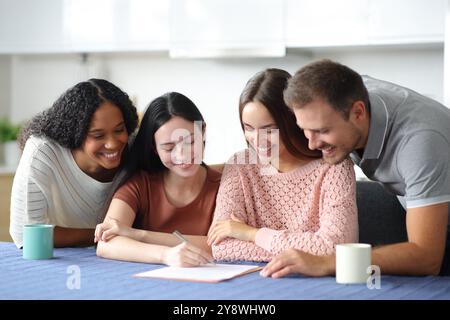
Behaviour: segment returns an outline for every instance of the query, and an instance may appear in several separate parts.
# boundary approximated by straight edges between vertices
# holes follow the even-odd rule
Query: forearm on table
[[[172,234],[168,233],[134,229],[132,238],[138,241],[150,244],[172,247],[180,244],[180,240]],[[206,236],[190,235],[184,235],[185,238],[192,244],[196,246],[209,253],[211,253],[211,248],[207,245]]]
[[[320,256],[333,254],[335,244],[331,239],[334,237],[330,237],[331,233],[322,229],[317,232],[304,232],[298,231],[294,232],[290,232],[286,230],[275,230],[268,228],[260,228],[256,234],[255,240],[255,244],[273,254],[276,255],[291,248],[295,248],[315,255],[320,255]]]
[[[270,261],[273,255],[271,253],[252,242],[235,239],[228,238],[220,242],[219,244],[212,247],[212,252],[215,259],[220,260],[238,260],[261,261]]]
[[[406,275],[413,276],[434,275],[438,275],[441,267],[441,261],[438,261],[434,258],[430,258],[429,250],[420,247],[416,244],[411,242],[404,242],[395,244],[382,246],[374,248],[372,252],[372,259],[371,264],[379,267],[382,275]],[[320,275],[334,275],[336,270],[335,258],[335,254],[331,255],[318,257],[322,260],[323,273],[322,271]]]
[[[58,226],[55,226],[54,231],[54,247],[62,247],[85,246],[90,246],[94,245],[94,233],[95,229],[71,228],[62,227]]]
[[[379,267],[381,274],[390,275],[408,275],[412,276],[435,275],[439,274],[440,263],[431,261],[425,249],[421,248],[414,243],[408,242],[382,246],[374,248],[372,252],[372,259],[371,264]],[[331,275],[335,274],[336,265],[335,262],[335,255],[331,255],[320,257],[323,259],[324,275]]]
[[[107,241],[99,241],[97,248],[97,255],[104,258],[118,260],[148,263],[163,263],[163,254],[167,248],[166,246],[145,243],[127,237],[117,236]]]
[[[380,267],[381,274],[402,275],[438,275],[442,261],[431,256],[429,250],[420,247],[416,244],[411,242],[404,242],[395,244],[383,246],[374,249],[372,255],[372,265],[376,265]]]

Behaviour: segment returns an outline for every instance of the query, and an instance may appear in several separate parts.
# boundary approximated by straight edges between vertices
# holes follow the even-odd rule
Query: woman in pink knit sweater
[[[355,190],[355,178],[352,161],[348,160],[336,165],[327,164],[321,157],[321,152],[309,150],[306,137],[296,124],[295,117],[285,104],[283,98],[283,91],[290,76],[286,71],[275,69],[268,69],[257,74],[249,80],[240,97],[239,110],[241,123],[249,148],[234,155],[225,166],[217,198],[213,224],[208,234],[208,244],[212,246],[213,257],[218,260],[237,260],[270,261],[275,255],[289,248],[294,248],[316,255],[326,255],[334,253],[336,243],[356,242],[358,238],[358,229]]]

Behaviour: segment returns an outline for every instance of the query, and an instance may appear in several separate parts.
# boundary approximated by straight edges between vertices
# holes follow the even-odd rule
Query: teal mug
[[[23,258],[31,260],[47,259],[51,259],[53,256],[53,238],[54,226],[45,224],[30,224],[23,227]]]

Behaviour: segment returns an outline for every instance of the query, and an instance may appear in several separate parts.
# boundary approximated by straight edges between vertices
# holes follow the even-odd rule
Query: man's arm
[[[444,254],[447,233],[448,213],[448,202],[419,208],[408,209],[406,219],[408,238],[408,242],[382,246],[375,248],[372,253],[372,264],[380,267],[382,274],[413,275],[438,275],[440,270]],[[320,276],[333,275],[335,271],[335,255],[318,257],[296,250],[290,249],[276,256],[260,273],[264,276],[281,277],[291,273],[300,273],[312,276]]]
[[[380,266],[381,272],[385,274],[418,275],[438,275],[442,263],[445,247],[447,233],[448,213],[448,203],[444,203],[417,208],[407,209],[406,222],[408,237],[408,242],[378,247],[373,250],[372,259],[372,264]]]

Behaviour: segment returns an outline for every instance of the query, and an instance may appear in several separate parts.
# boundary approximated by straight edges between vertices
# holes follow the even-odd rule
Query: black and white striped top
[[[100,182],[89,176],[80,169],[73,158],[71,151],[48,139],[35,137],[30,137],[27,141],[14,178],[11,197],[10,220],[10,235],[18,248],[22,247],[22,229],[25,224],[45,223],[63,227],[78,228],[93,228],[103,220],[115,189],[123,176],[122,172],[111,182]]]

